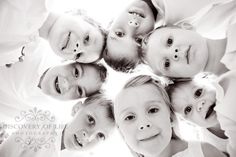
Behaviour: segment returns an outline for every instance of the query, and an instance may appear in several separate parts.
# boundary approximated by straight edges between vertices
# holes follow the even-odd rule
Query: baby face
[[[202,127],[210,127],[215,125],[218,123],[216,115],[214,108],[216,104],[216,89],[212,86],[214,85],[205,82],[201,82],[191,81],[175,89],[174,92],[171,97],[172,97],[172,103],[174,110],[180,114],[186,119],[195,123]]]
[[[64,144],[66,149],[73,150],[86,150],[91,148],[98,144],[100,141],[104,141],[110,134],[111,130],[113,130],[114,126],[115,125],[113,120],[108,118],[108,112],[106,107],[104,106],[100,106],[95,103],[93,104],[85,105],[76,113],[75,117],[72,121],[72,122],[67,125],[64,132]]]
[[[106,70],[103,66],[103,68],[98,68],[98,65],[94,64],[71,63],[71,64],[62,65],[53,67],[44,72],[44,73],[41,77],[39,84],[39,85],[41,89],[44,93],[53,97],[57,99],[64,100],[69,100],[81,98],[88,96],[97,91],[100,89],[106,77]]]
[[[111,58],[116,59],[126,58],[130,60],[132,59],[134,60],[138,60],[138,47],[140,46],[141,42],[143,36],[154,28],[154,26],[155,20],[152,12],[149,6],[144,1],[140,0],[136,1],[135,1],[128,6],[115,20],[112,24],[108,34],[107,43],[108,54]]]
[[[103,47],[105,40],[104,42],[104,37],[98,27],[96,27],[89,23],[85,21],[82,17],[74,15],[63,15],[59,16],[49,32],[49,42],[51,46],[55,53],[64,58],[70,60],[75,60],[82,63],[88,63],[93,62],[99,59],[102,52]]]
[[[195,32],[194,31],[186,30],[178,28],[170,27],[161,28],[154,31],[147,39],[147,44],[144,44],[144,47],[146,56],[145,58],[147,62],[156,74],[161,74],[166,76],[175,77],[190,77],[204,70],[207,63],[208,57],[208,52],[207,45],[205,39]]]
[[[172,134],[169,108],[168,108],[156,86],[150,84],[146,84],[136,87],[130,87],[122,91],[117,97],[115,102],[114,111],[116,121],[119,127],[119,129],[124,138],[126,142],[133,151],[149,156],[158,155],[167,147],[170,142]]]

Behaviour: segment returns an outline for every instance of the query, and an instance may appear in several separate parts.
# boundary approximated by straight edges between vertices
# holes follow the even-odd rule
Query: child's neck
[[[224,130],[222,130],[219,123],[214,126],[206,129],[209,131],[213,134],[222,139],[227,139],[227,136],[224,134]]]
[[[206,40],[208,48],[208,61],[204,71],[212,72],[217,75],[221,75],[223,73],[227,72],[228,70],[225,66],[225,65],[220,62],[221,58],[224,56],[226,47],[226,39],[215,40],[207,39]]]
[[[58,15],[53,13],[50,13],[47,18],[43,25],[42,26],[39,30],[39,36],[40,36],[45,39],[48,39],[49,33],[51,30],[58,17]]]
[[[171,157],[177,153],[182,151],[186,149],[188,146],[187,142],[180,139],[171,139],[170,143],[168,145],[163,151],[162,153],[156,156],[157,157]]]

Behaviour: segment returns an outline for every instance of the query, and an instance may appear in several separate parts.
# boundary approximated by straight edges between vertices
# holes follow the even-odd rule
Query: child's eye
[[[97,139],[101,140],[105,140],[105,135],[103,133],[99,132],[99,134],[98,132],[96,136],[97,138]]]
[[[142,42],[142,37],[135,37],[135,41],[140,47]]]
[[[148,113],[153,114],[158,112],[160,110],[158,108],[154,107],[155,108],[150,108],[148,111]]]
[[[168,41],[166,42],[168,47],[171,47],[173,43],[173,39],[174,38],[170,37],[166,40]]]
[[[129,115],[125,117],[125,121],[130,121],[136,118],[135,117],[134,115]]]
[[[170,66],[170,60],[169,59],[165,59],[164,64],[164,69],[168,69]]]
[[[123,37],[125,34],[124,33],[120,31],[116,31],[115,34],[119,37]]]
[[[192,110],[192,106],[187,106],[184,110],[185,115],[188,115]]]
[[[77,88],[77,89],[79,96],[82,96],[83,95],[83,91],[79,85]]]
[[[94,126],[95,124],[95,120],[91,115],[87,115],[87,118],[88,124]]]
[[[88,36],[87,34],[84,39],[84,44],[87,44],[89,42],[90,38],[89,34]]]
[[[201,96],[203,91],[203,89],[201,88],[199,89],[197,89],[194,93],[194,97],[197,98]]]
[[[76,78],[80,77],[79,76],[79,72],[77,68],[75,66],[73,73],[73,74],[75,77]]]

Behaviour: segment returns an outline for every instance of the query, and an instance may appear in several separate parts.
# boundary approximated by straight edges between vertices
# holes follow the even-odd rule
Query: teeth
[[[56,77],[55,84],[56,91],[60,94],[61,94],[61,91],[59,87],[58,77]]]
[[[214,111],[215,103],[214,104],[210,106],[205,117],[205,119],[209,118],[210,116]]]
[[[141,14],[134,12],[130,11],[129,13],[135,16],[141,17],[143,18],[145,17]]]
[[[70,31],[67,37],[67,40],[65,46],[63,46],[61,50],[64,50],[68,45],[70,38],[71,33]]]

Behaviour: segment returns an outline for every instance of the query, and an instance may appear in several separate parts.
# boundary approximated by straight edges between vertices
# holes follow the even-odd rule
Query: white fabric
[[[204,157],[204,155],[202,151],[201,144],[200,142],[194,141],[196,142],[192,141],[190,142],[188,142],[188,148],[181,152],[179,152],[172,156],[173,157]]]
[[[51,58],[50,58],[48,50],[43,40],[38,40],[37,42],[35,50],[31,52],[31,55],[26,56],[24,62],[18,62],[14,64],[9,68],[5,66],[0,66],[0,80],[1,84],[0,89],[0,117],[1,121],[8,122],[13,121],[15,116],[19,115],[20,111],[29,109],[33,106],[38,106],[43,105],[41,106],[53,105],[58,102],[49,96],[46,95],[37,87],[40,79],[41,74],[49,67],[55,64]]]
[[[7,64],[18,62],[19,58],[22,54],[22,51],[25,55],[29,55],[36,46],[35,42],[37,41],[39,28],[42,26],[47,17],[49,13],[48,11],[51,6],[52,0],[1,0],[0,3],[0,66]]]
[[[3,157],[60,157],[61,148],[62,132],[65,126],[65,125],[58,123],[55,118],[54,120],[50,119],[53,115],[51,113],[46,120],[46,114],[42,115],[45,119],[36,120],[32,120],[32,119],[25,123],[24,122],[24,126],[31,126],[31,128],[30,129],[26,128],[21,128],[19,123],[19,130],[18,130],[12,134],[9,138],[0,145],[0,156]],[[39,119],[41,115],[38,114]]]
[[[192,16],[202,8],[208,5],[217,1],[226,1],[224,0],[182,0],[174,0],[176,1],[170,0],[152,0],[153,5],[155,6],[158,11],[158,13],[156,21],[162,25],[171,24],[173,24],[179,21],[187,18]]]
[[[236,70],[232,70],[222,75],[219,79],[219,84],[215,84],[215,86],[217,90],[217,107],[216,105],[215,110],[217,113],[217,117],[220,123],[221,127],[225,132],[225,134],[228,138],[227,152],[232,156],[236,156],[236,113],[235,115],[236,107],[235,103],[236,101],[235,91],[236,87]]]
[[[228,139],[223,139],[215,135],[205,128],[201,128],[201,132],[203,136],[203,141],[207,142],[211,144],[221,151],[223,152],[227,152],[226,145],[227,147]]]

